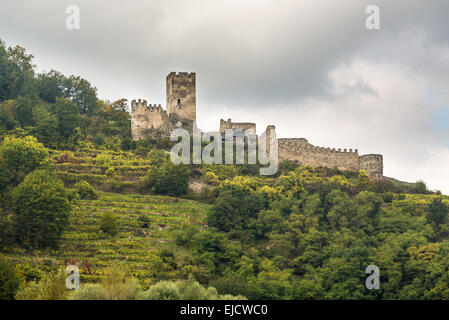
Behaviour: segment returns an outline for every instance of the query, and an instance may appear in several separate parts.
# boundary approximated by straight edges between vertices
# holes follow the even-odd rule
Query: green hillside
[[[272,176],[259,176],[259,165],[175,165],[170,161],[168,152],[173,144],[166,138],[136,141],[131,140],[129,107],[126,98],[111,102],[99,100],[94,86],[81,77],[64,75],[54,70],[44,73],[37,73],[32,57],[21,47],[8,48],[0,40],[0,299],[343,299],[449,299],[449,197],[438,191],[429,191],[424,182],[406,183],[389,178],[370,177],[365,171],[353,172],[324,167],[312,168],[289,162],[280,163],[278,172]],[[80,287],[72,292],[66,289],[66,268],[71,264],[80,268]],[[380,269],[380,289],[368,289],[366,268],[373,265]]]
[[[82,282],[98,282],[102,268],[115,263],[125,261],[132,275],[137,278],[146,286],[153,282],[156,276],[164,278],[161,272],[169,278],[175,276],[176,270],[164,264],[159,254],[166,249],[180,256],[187,255],[189,251],[175,243],[175,234],[181,227],[192,224],[202,228],[205,226],[206,212],[210,205],[191,200],[156,195],[128,194],[100,191],[96,200],[79,199],[73,202],[69,226],[63,236],[58,251],[40,250],[25,250],[18,248],[8,250],[4,253],[13,261],[46,272],[54,268],[63,266],[68,263],[81,265]],[[123,152],[112,153],[99,150],[88,152],[78,152],[65,163],[52,163],[56,173],[70,188],[77,181],[85,180],[96,186],[110,189],[108,182],[112,179],[104,174],[108,168],[115,168],[114,179],[116,188],[133,192],[148,169],[148,162]],[[117,236],[110,237],[99,230],[101,215],[106,212],[114,213],[119,221],[119,232]],[[62,152],[54,152],[54,161],[58,162],[58,156]]]

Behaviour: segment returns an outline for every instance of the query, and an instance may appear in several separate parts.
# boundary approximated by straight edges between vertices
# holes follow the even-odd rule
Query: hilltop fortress
[[[184,129],[191,130],[196,120],[196,73],[171,72],[166,78],[166,111],[159,105],[147,104],[146,100],[132,100],[131,105],[131,127],[133,140],[152,139],[170,136],[171,131],[180,123]],[[320,166],[352,171],[366,170],[370,176],[383,177],[383,157],[379,154],[358,155],[358,149],[341,149],[318,147],[311,144],[305,138],[278,138],[278,147],[279,161],[285,160],[298,162],[302,165]],[[256,129],[256,124],[232,122],[230,118],[226,121],[220,119],[220,131],[223,135],[226,129],[239,130]],[[275,126],[268,126],[267,129],[272,128]]]

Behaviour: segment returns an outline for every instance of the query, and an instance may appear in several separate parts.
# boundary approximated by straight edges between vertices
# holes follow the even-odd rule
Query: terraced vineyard
[[[191,200],[152,195],[132,194],[124,194],[101,191],[97,200],[77,200],[73,203],[69,228],[64,235],[58,251],[39,251],[27,252],[22,249],[10,249],[7,255],[17,262],[44,271],[50,271],[56,266],[71,263],[80,266],[81,280],[85,282],[93,282],[98,280],[102,268],[109,264],[124,261],[132,274],[147,286],[153,281],[156,269],[160,275],[162,268],[167,275],[176,272],[165,264],[159,254],[164,249],[171,249],[179,258],[189,253],[183,248],[175,245],[175,231],[192,224],[204,227],[205,215],[208,205]],[[136,183],[148,168],[147,161],[140,159],[130,161],[131,154],[109,155],[106,165],[100,154],[85,153],[76,155],[71,163],[54,164],[58,176],[69,186],[78,181],[85,180],[91,183],[98,189],[108,189],[108,183],[116,183],[122,188],[127,186],[132,192]],[[106,212],[110,212],[117,216],[120,228],[117,236],[109,237],[100,230],[100,217]],[[107,176],[105,171],[113,166],[115,173],[113,178]]]

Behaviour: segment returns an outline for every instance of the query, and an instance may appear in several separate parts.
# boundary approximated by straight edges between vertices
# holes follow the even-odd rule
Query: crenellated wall
[[[180,124],[187,130],[191,130],[196,120],[196,73],[172,72],[166,77],[167,103],[166,110],[162,109],[161,105],[148,105],[146,100],[132,100],[131,105],[131,122],[132,136],[134,140],[165,137],[169,136],[172,130]],[[341,149],[318,147],[311,144],[304,138],[280,138],[278,142],[278,149],[279,161],[287,160],[299,162],[303,165],[333,167],[343,170],[353,171],[366,170],[370,176],[383,177],[383,157],[379,154],[371,154],[359,156],[357,149]],[[232,122],[230,118],[227,121],[220,119],[220,131],[223,136],[226,129],[240,130],[244,131],[251,129],[256,133],[256,124],[248,122]],[[266,140],[268,151],[270,141],[274,142],[274,138]],[[274,126],[268,126],[267,129],[274,129]]]
[[[131,101],[131,111],[132,133],[133,140],[137,140],[160,137],[160,136],[168,136],[173,128],[173,126],[166,112],[161,105],[147,105],[146,100],[139,100],[141,99]]]
[[[342,170],[357,171],[366,170],[369,176],[382,177],[383,175],[383,156],[379,154],[369,154],[359,156],[358,149],[341,149],[318,147],[311,144],[304,138],[283,138],[278,140],[279,160],[282,161],[284,160],[297,161],[303,165],[331,167],[330,168],[336,167]]]
[[[279,161],[290,160],[298,161],[303,165],[317,166],[336,167],[343,170],[358,171],[359,169],[359,157],[357,149],[353,150],[318,147],[311,144],[304,138],[281,138],[283,139],[278,139]]]
[[[162,109],[162,105],[147,105],[146,100],[133,100],[131,103],[131,126],[132,136],[134,140],[148,139],[151,138],[168,137],[179,121],[184,129],[190,130],[193,128],[193,124],[196,119],[196,74],[184,72],[171,72],[166,79],[167,101],[166,110]]]

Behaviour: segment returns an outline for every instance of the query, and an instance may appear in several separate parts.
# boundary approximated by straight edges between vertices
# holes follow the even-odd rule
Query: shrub
[[[429,190],[428,192],[427,187],[425,183],[425,182],[421,181],[417,181],[411,188],[410,193],[421,194],[429,194]]]
[[[449,213],[449,206],[442,201],[442,198],[434,198],[431,203],[427,206],[427,217],[428,221],[434,225],[439,227],[441,224],[445,223],[448,217]]]
[[[131,139],[132,138],[126,137],[122,139],[121,144],[121,149],[125,151],[126,151],[137,148],[136,147],[136,142]]]
[[[109,178],[113,178],[115,176],[116,172],[114,168],[115,167],[110,167],[106,170],[105,175]]]
[[[167,160],[161,167],[155,166],[151,166],[146,177],[143,182],[145,188],[157,194],[162,194],[172,196],[179,196],[187,194],[188,190],[189,172],[187,166],[182,164],[175,165]]]
[[[69,194],[64,187],[62,182],[54,177],[49,171],[37,170],[26,176],[23,182],[14,189],[12,193],[12,200],[14,209],[13,222],[17,243],[23,246],[35,248],[40,247],[57,247],[60,237],[68,225],[71,207],[69,201]]]
[[[103,273],[101,280],[99,284],[90,284],[82,285],[78,290],[74,290],[69,296],[69,299],[74,300],[129,300],[136,299],[140,291],[140,288],[137,280],[128,276],[127,271],[123,265],[119,265],[117,266],[111,266],[106,268]]]
[[[372,186],[371,181],[366,171],[364,170],[360,170],[357,180],[356,186],[358,191],[364,191],[372,189]]]
[[[382,192],[382,197],[384,202],[387,203],[392,203],[392,202],[394,198],[394,194],[390,192],[384,192],[383,194]]]
[[[74,163],[75,161],[75,157],[73,152],[69,151],[64,151],[57,156],[56,163]]]
[[[211,171],[204,173],[203,181],[208,184],[217,185],[219,184],[219,179],[217,175],[213,172]]]
[[[2,256],[0,256],[0,300],[14,300],[14,296],[20,285],[20,281],[18,275],[16,274],[14,266]]]
[[[87,284],[82,284],[78,289],[74,290],[70,293],[68,298],[71,300],[102,300],[103,293],[102,290],[101,286],[98,284],[93,284],[89,283]]]
[[[181,299],[181,295],[179,290],[177,286],[174,282],[170,281],[161,281],[150,287],[147,291],[144,292],[139,295],[139,299],[144,300],[177,300]]]
[[[150,165],[161,166],[163,165],[166,160],[167,162],[167,156],[164,152],[159,150],[153,149],[146,154],[146,158],[150,161],[149,162]]]
[[[51,273],[38,282],[39,283],[33,281],[29,282],[23,282],[20,286],[15,297],[16,300],[67,300],[69,292],[66,287],[65,283],[67,275],[63,269],[56,272]]]
[[[95,145],[99,146],[103,146],[106,142],[106,139],[104,135],[105,134],[99,133],[94,136],[93,141],[95,144]]]
[[[246,298],[242,296],[223,295],[219,295],[216,288],[212,287],[205,288],[190,275],[187,280],[172,282],[174,281],[161,281],[151,286],[148,290],[141,293],[137,298],[144,300],[219,300],[223,299],[230,300],[246,300]]]
[[[119,230],[119,226],[117,218],[115,215],[109,212],[107,212],[102,215],[100,223],[100,230],[101,230],[105,233],[111,236],[115,236],[117,235]]]
[[[197,197],[198,200],[203,202],[206,203],[213,203],[215,200],[215,193],[213,189],[209,187],[205,186],[203,187],[202,187]]]
[[[86,181],[83,180],[76,183],[75,186],[76,193],[78,194],[81,199],[89,199],[93,200],[98,198],[97,191],[96,193],[95,189]]]
[[[21,182],[27,174],[39,168],[47,167],[49,163],[48,161],[49,155],[47,149],[40,143],[38,143],[36,137],[28,136],[23,138],[6,137],[0,148],[0,157],[4,162],[12,178],[12,183],[17,184]]]

